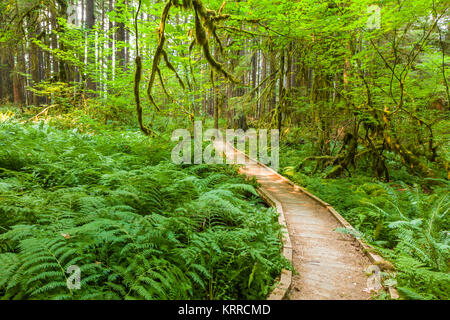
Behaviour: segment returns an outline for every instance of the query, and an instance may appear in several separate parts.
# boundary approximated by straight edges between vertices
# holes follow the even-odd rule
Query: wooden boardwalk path
[[[241,172],[251,178],[255,177],[264,192],[281,204],[289,233],[292,249],[292,259],[295,270],[287,297],[292,300],[369,300],[371,295],[363,290],[367,287],[367,277],[365,271],[372,264],[368,258],[363,252],[358,242],[351,236],[338,233],[334,230],[342,226],[338,221],[325,207],[290,184],[284,179],[273,171],[248,158],[248,163],[241,168]],[[225,144],[216,141],[215,146],[218,151],[222,152],[230,159],[235,159],[238,152],[232,148],[225,150]]]

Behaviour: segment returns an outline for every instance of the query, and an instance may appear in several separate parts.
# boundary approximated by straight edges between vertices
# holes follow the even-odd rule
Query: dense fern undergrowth
[[[149,139],[134,131],[104,131],[93,134],[81,133],[76,130],[60,130],[43,123],[24,125],[10,121],[0,122],[0,296],[4,299],[264,299],[274,285],[274,280],[288,263],[281,254],[280,229],[275,211],[264,207],[257,196],[254,186],[237,174],[236,168],[227,166],[176,166],[170,162],[170,144],[159,139]],[[81,288],[77,290],[67,288],[68,267],[75,264],[81,268]]]
[[[408,172],[404,168],[393,155],[389,155],[389,167],[392,179],[389,183],[379,181],[368,173],[365,166],[370,167],[370,160],[353,171],[351,177],[342,177],[338,179],[325,179],[326,172],[314,171],[314,164],[299,166],[313,152],[311,144],[304,140],[302,144],[291,142],[298,141],[298,136],[292,134],[285,139],[280,149],[280,173],[297,183],[333,206],[359,231],[355,236],[361,237],[376,248],[386,258],[393,263],[396,269],[395,279],[386,274],[385,286],[396,285],[401,297],[407,299],[431,299],[448,300],[450,296],[450,276],[449,272],[450,244],[450,222],[448,214],[450,207],[450,185],[447,179],[424,179]],[[379,298],[389,298],[382,294]]]

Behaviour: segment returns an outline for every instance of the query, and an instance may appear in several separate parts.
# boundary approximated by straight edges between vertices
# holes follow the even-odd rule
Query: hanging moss
[[[138,119],[139,124],[142,131],[147,135],[151,135],[152,131],[143,124],[142,116],[143,112],[140,99],[140,86],[142,71],[142,58],[139,56],[137,56],[135,61],[136,63],[136,68],[134,86],[134,92],[137,111]]]

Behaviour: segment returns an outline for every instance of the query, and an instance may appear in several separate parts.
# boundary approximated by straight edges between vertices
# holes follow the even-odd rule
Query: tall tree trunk
[[[263,82],[266,79],[267,75],[267,61],[266,57],[262,51],[261,57],[262,59],[261,63],[262,65],[262,69],[261,74],[262,72],[261,78]],[[260,99],[260,111],[259,118],[262,119],[265,111],[266,102],[265,99],[261,98]],[[263,92],[267,85],[267,81],[262,85],[261,89],[260,87],[261,92]]]
[[[275,82],[276,80],[276,76],[275,72],[276,68],[275,51],[274,53],[273,49],[270,49],[269,54],[270,59],[269,64],[270,64],[271,82]],[[272,93],[269,105],[268,111],[271,112],[276,106],[276,93],[275,86],[274,84],[272,91]]]
[[[21,111],[23,112],[23,105],[25,102],[25,95],[24,97],[25,89],[24,84],[25,78],[24,76],[20,76],[19,73],[16,74],[17,78],[17,96],[15,96],[15,103],[17,103]],[[18,44],[17,55],[17,71],[23,74],[27,73],[26,72],[25,67],[25,54],[23,46],[23,44]]]
[[[0,104],[6,96],[6,83],[7,73],[8,73],[4,65],[4,50],[2,44],[0,44]]]
[[[279,98],[277,110],[278,114],[277,113],[278,123],[278,129],[281,134],[282,124],[283,113],[282,111],[284,103],[285,89],[284,90],[285,70],[285,51],[286,50],[282,49],[281,54],[280,69],[279,88],[279,92],[278,96]]]
[[[126,28],[124,28],[125,34],[124,44],[125,46],[124,50],[125,52],[125,70],[128,65],[130,60],[130,46],[129,48],[130,43],[129,34],[129,30]],[[125,0],[125,4],[123,12],[126,13],[126,10],[124,9],[127,9],[129,5],[129,0]]]
[[[95,23],[95,13],[94,0],[86,0],[86,24],[88,35],[88,57],[87,62],[90,67],[95,63],[95,48],[92,42],[93,30]],[[87,89],[94,91],[96,90],[96,84],[92,78],[92,75],[87,74]],[[90,38],[89,40],[89,36],[91,36]],[[95,72],[90,72],[93,73]]]
[[[14,69],[12,70],[13,94],[13,100],[15,105],[17,105],[22,111],[22,106],[23,100],[22,102],[21,83],[19,74],[20,68],[20,67],[19,63],[15,63]],[[16,61],[20,61],[18,56],[19,54],[17,46],[15,51],[16,55]]]
[[[30,64],[31,72],[32,86],[34,87],[38,84],[40,79],[39,68],[39,49],[37,45],[32,40],[30,47]],[[33,92],[32,95],[32,104],[35,106],[39,106],[39,98],[37,94]],[[39,36],[39,29],[37,26],[34,31],[34,38],[35,38]]]
[[[70,73],[68,65],[63,59],[59,59],[58,72],[59,70],[59,81],[68,83],[70,80]],[[59,1],[60,6],[59,9],[58,16],[67,19],[68,15],[67,12],[68,6],[66,1]],[[64,44],[61,40],[58,44],[59,46],[59,50],[61,51],[65,51],[66,49]],[[58,22],[57,25],[57,31],[60,32],[64,32],[63,28],[62,27]]]
[[[104,53],[105,49],[102,41],[102,44],[99,49],[99,60],[100,66],[99,65],[100,79],[100,85],[102,93],[102,97],[106,91],[105,76],[104,63],[105,65],[105,55]],[[101,34],[103,39],[103,36],[106,32],[105,23],[105,1],[103,0],[101,4]]]
[[[117,26],[116,33],[116,65],[118,65],[122,71],[125,71],[125,49],[124,45],[125,39],[125,26],[123,22],[116,22],[116,28]],[[117,18],[119,21],[123,19],[124,7],[124,0],[119,0],[116,4],[116,8]]]
[[[114,78],[114,66],[113,57],[114,53],[113,48],[114,40],[113,29],[114,27],[111,18],[107,18],[109,19],[109,25],[108,29],[109,35],[109,49],[110,51],[108,57],[108,73],[107,71],[108,76],[107,80],[112,81]],[[113,12],[113,0],[109,0],[109,12]],[[110,88],[108,88],[108,92],[110,92]]]

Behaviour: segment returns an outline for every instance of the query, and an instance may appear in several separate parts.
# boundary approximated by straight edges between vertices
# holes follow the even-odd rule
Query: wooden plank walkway
[[[372,264],[368,258],[363,252],[359,243],[351,236],[338,233],[334,230],[342,226],[334,216],[322,205],[293,186],[273,171],[248,158],[247,164],[241,168],[241,172],[251,178],[255,177],[264,192],[281,204],[288,229],[292,247],[292,259],[296,274],[293,275],[288,298],[292,300],[369,300],[371,295],[363,290],[367,287],[367,277],[365,271]],[[219,141],[215,143],[216,151],[222,152],[230,159],[236,159],[237,151],[231,148],[227,151],[224,143]]]

